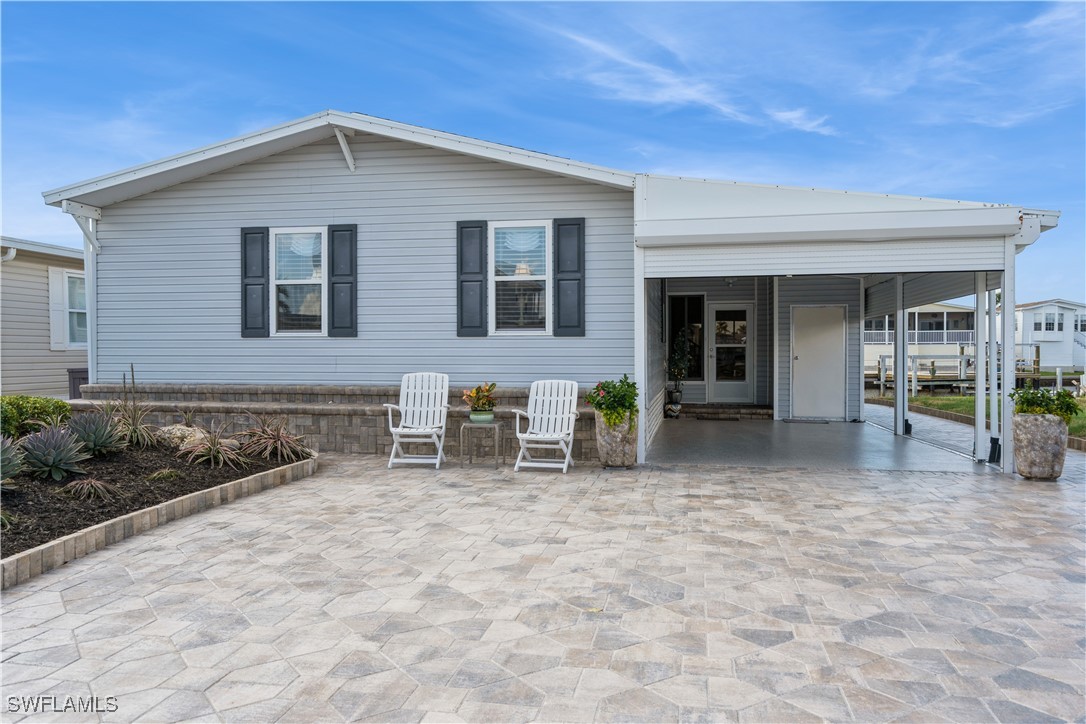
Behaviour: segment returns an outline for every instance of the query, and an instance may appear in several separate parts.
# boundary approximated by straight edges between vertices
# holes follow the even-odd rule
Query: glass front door
[[[711,304],[710,309],[711,326],[710,330],[711,342],[709,346],[710,402],[752,403],[754,399],[754,325],[753,304]]]

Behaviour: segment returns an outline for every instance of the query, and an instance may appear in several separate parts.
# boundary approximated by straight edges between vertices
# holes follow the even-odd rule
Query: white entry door
[[[708,365],[707,369],[709,402],[753,403],[755,395],[754,305],[750,304],[737,304],[715,303],[709,305]]]
[[[792,307],[792,345],[791,384],[792,417],[840,420],[846,419],[846,378],[847,374],[846,351],[846,311],[844,306],[828,306],[802,307]]]

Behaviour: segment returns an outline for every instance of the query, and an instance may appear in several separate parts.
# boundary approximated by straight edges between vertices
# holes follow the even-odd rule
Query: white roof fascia
[[[42,193],[46,204],[57,206],[67,199],[102,207],[223,170],[335,135],[336,130],[365,132],[473,156],[622,188],[632,189],[634,174],[502,145],[356,114],[333,111],[323,112],[243,136]]]
[[[689,245],[837,241],[880,241],[898,239],[938,239],[999,237],[1017,233],[1021,227],[1021,209],[1009,207],[963,207],[959,208],[902,211],[695,219],[635,220],[635,241],[641,247],[659,247]]]
[[[230,155],[271,142],[289,138],[305,131],[327,127],[327,137],[334,134],[327,117],[330,112],[326,111],[267,129],[172,156],[45,192],[43,196],[46,204],[58,206],[65,200],[77,200],[93,192],[99,192],[124,184],[150,179],[157,175],[195,164],[220,159],[227,159]],[[194,174],[185,181],[253,159],[246,158],[233,163],[228,161],[210,171]],[[149,184],[149,188],[123,197],[130,198],[163,187]],[[299,139],[298,146],[316,139]],[[96,206],[105,206],[110,204],[83,201]]]
[[[634,186],[635,173],[618,170],[471,138],[354,113],[345,114],[331,110],[330,114],[337,124],[365,132],[415,143],[445,150],[539,170],[631,190]]]
[[[1057,298],[1057,299],[1042,300],[1037,302],[1022,303],[1016,305],[1016,309],[1020,310],[1048,306],[1058,306],[1070,308],[1081,308],[1086,307],[1086,304]]]
[[[0,240],[0,247],[11,248],[26,252],[67,258],[80,261],[84,259],[83,250],[76,248],[31,241],[12,237],[2,236]]]

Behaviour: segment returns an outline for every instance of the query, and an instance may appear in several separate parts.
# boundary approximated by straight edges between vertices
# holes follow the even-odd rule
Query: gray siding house
[[[1058,222],[1057,213],[1001,205],[664,177],[620,171],[357,114],[326,111],[277,127],[45,193],[45,201],[71,214],[85,233],[90,300],[90,378],[104,390],[133,366],[161,400],[184,399],[193,386],[221,385],[222,396],[254,403],[294,400],[300,384],[359,394],[397,384],[404,373],[423,369],[447,372],[455,388],[490,380],[514,389],[544,378],[574,379],[584,387],[630,372],[642,389],[641,459],[663,419],[667,351],[681,329],[695,341],[695,368],[687,387],[687,401],[765,408],[776,419],[862,419],[864,319],[979,290],[979,305],[1000,289],[1013,304],[1013,256]],[[905,431],[903,404],[897,411],[899,433]]]
[[[77,382],[87,380],[87,312],[84,288],[83,255],[81,250],[8,237],[0,237],[0,388],[5,395],[23,394],[67,399],[78,394]]]

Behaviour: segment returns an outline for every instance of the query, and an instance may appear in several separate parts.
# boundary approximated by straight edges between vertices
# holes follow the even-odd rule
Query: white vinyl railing
[[[974,340],[974,330],[926,330],[916,331],[908,331],[908,344],[972,344]],[[893,344],[894,331],[878,330],[864,330],[864,344]]]

